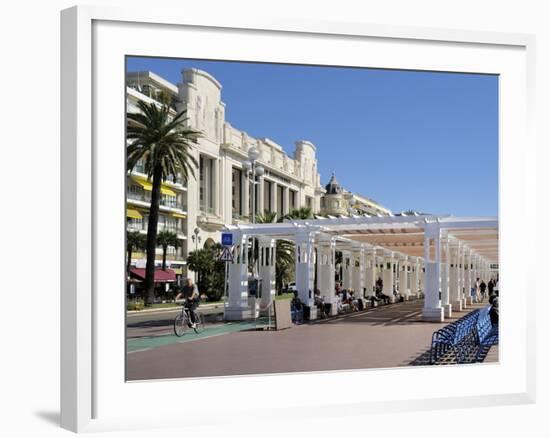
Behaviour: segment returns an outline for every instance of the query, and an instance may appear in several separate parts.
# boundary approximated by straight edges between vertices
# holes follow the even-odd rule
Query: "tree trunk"
[[[150,306],[154,300],[154,285],[155,263],[155,257],[157,238],[157,229],[159,213],[162,177],[162,169],[158,164],[154,169],[152,185],[151,202],[149,216],[146,249],[147,255],[146,264],[145,287],[145,305]]]
[[[131,263],[132,251],[132,247],[131,245],[127,247],[128,258],[127,259],[127,274],[128,276],[130,275]]]
[[[162,270],[165,271],[166,269],[166,260],[167,246],[165,245],[163,245],[163,253],[162,266]]]

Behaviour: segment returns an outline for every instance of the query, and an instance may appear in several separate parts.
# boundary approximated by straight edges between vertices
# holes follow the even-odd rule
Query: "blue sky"
[[[303,66],[234,62],[184,60],[149,58],[128,58],[128,71],[151,70],[175,84],[181,81],[181,69],[194,67],[207,71],[223,84],[222,98],[226,105],[226,119],[235,127],[257,137],[270,137],[292,155],[295,140],[308,139],[316,145],[321,181],[324,186],[333,172],[346,189],[371,197],[395,212],[410,209],[432,213],[461,215],[498,215],[498,76],[484,75],[330,67]]]

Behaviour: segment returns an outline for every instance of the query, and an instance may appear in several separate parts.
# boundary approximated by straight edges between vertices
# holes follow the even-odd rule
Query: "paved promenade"
[[[173,337],[151,348],[129,350],[127,361],[128,369],[127,380],[256,374],[290,372],[396,367],[422,363],[431,341],[432,332],[464,315],[476,307],[455,314],[443,323],[428,323],[421,320],[422,301],[416,300],[367,310],[278,331],[260,331],[238,330],[226,333],[218,332],[208,336],[208,330],[192,341]],[[498,361],[498,349],[493,349],[485,361]]]

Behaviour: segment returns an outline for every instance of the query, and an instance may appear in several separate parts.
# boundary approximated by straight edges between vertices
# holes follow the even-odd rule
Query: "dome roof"
[[[333,173],[328,183],[325,187],[326,190],[326,194],[342,194],[343,192],[343,188],[337,181],[335,177],[335,174]]]

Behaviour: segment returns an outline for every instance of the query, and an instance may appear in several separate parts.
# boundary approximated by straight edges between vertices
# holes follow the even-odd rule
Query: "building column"
[[[409,285],[408,287],[409,277],[409,265],[408,256],[404,255],[406,256],[401,256],[400,260],[399,273],[399,293],[403,296],[404,300],[409,300],[410,296]]]
[[[426,224],[424,231],[425,238],[424,245],[425,277],[425,291],[424,306],[422,316],[425,321],[432,321],[443,322],[444,318],[444,310],[441,306],[439,297],[440,289],[440,274],[441,254],[440,229],[437,224]],[[431,248],[433,244],[433,253]]]
[[[342,287],[345,289],[352,289],[352,282],[354,267],[354,260],[353,253],[348,249],[342,250]]]
[[[410,261],[409,264],[410,268],[409,275],[410,286],[409,289],[410,297],[418,298],[418,268],[419,270],[418,258],[414,257],[409,257]]]
[[[266,310],[271,304],[275,298],[276,294],[276,280],[275,276],[276,260],[276,240],[270,237],[260,236],[258,240],[259,268],[259,277],[261,280],[261,289],[260,310]]]
[[[464,286],[466,302],[466,306],[472,306],[473,302],[471,291],[472,284],[471,281],[471,265],[472,251],[467,248],[464,259],[464,263],[465,281]]]
[[[356,245],[353,249],[354,258],[353,263],[354,263],[352,277],[352,289],[354,290],[356,298],[362,298],[364,293],[363,291],[364,287],[364,275],[365,263],[364,250],[362,245]]]
[[[395,261],[393,252],[389,251],[386,255],[384,260],[383,277],[383,293],[390,297],[390,301],[391,303],[395,302],[395,297],[393,293],[394,281],[394,267]]]
[[[212,178],[212,195],[213,197],[212,202],[213,212],[215,216],[220,216],[221,212],[220,203],[220,192],[222,188],[220,184],[220,159],[213,159],[212,164],[212,169],[213,173]]]
[[[290,211],[289,196],[289,187],[284,186],[283,189],[283,215],[287,215]]]
[[[256,185],[257,187],[257,191],[258,195],[256,198],[256,207],[258,214],[264,215],[265,209],[264,188],[264,186],[265,182],[263,177],[259,177],[258,184],[253,184],[252,186],[252,190],[255,190]]]
[[[376,272],[376,250],[373,248],[369,248],[366,253],[366,264],[364,278],[364,285],[366,292],[365,297],[369,297],[373,296],[375,292]]]
[[[295,238],[295,242],[296,286],[299,298],[304,305],[310,307],[311,312],[310,316],[313,320],[316,316],[314,302],[314,296],[313,292],[314,284],[314,271],[315,267],[314,258],[314,240],[313,233],[301,231],[296,233]]]
[[[459,287],[459,283],[458,276],[459,278],[458,259],[459,247],[458,243],[453,243],[449,249],[450,254],[449,277],[449,291],[450,303],[452,307],[452,311],[457,312],[462,311],[463,306],[460,298]]]
[[[277,195],[277,185],[273,180],[270,184],[271,190],[270,196],[271,200],[271,211],[274,212],[278,212]]]
[[[448,318],[452,316],[452,305],[450,302],[450,293],[449,276],[450,258],[449,241],[448,237],[442,238],[443,259],[441,265],[441,304],[443,308],[445,317]]]
[[[417,276],[418,274],[419,289],[418,296],[419,298],[424,296],[425,294],[425,263],[421,260],[418,265],[418,271]]]
[[[242,197],[241,201],[242,205],[242,209],[241,209],[243,217],[248,217],[251,215],[250,206],[250,186],[251,186],[249,178],[244,168],[241,173],[241,189]]]
[[[465,283],[465,272],[464,268],[465,264],[465,255],[467,248],[462,244],[460,245],[459,262],[459,277],[460,293],[460,297],[462,301],[462,305],[464,309],[468,307],[466,302]]]
[[[228,321],[237,321],[251,318],[253,314],[248,302],[248,236],[238,232],[233,232],[233,240],[234,244],[233,251],[233,262],[229,262],[228,273],[228,294],[226,306],[224,308],[224,318]]]
[[[325,303],[331,303],[330,315],[337,315],[337,298],[335,292],[335,250],[336,244],[334,239],[330,238],[328,239],[319,241],[317,248],[318,252],[317,267],[317,283],[319,291]]]

